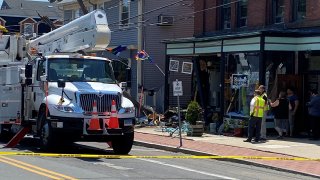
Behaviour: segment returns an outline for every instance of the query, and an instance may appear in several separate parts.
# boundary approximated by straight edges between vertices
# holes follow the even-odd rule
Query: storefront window
[[[259,53],[233,53],[231,54],[227,54],[226,58],[225,89],[225,109],[227,115],[232,115],[249,116],[249,107],[250,101],[253,96],[253,93],[259,84]]]
[[[265,84],[267,92],[269,98],[275,100],[278,96],[278,94],[281,90],[286,91],[286,88],[293,86],[296,86],[293,88],[299,88],[297,84],[293,83],[294,79],[292,75],[296,74],[294,72],[294,54],[291,52],[266,52],[265,71]]]
[[[320,56],[311,56],[308,61],[309,61],[308,64],[308,71],[320,71]]]
[[[316,91],[320,92],[319,83],[320,85],[320,56],[316,55],[314,56],[310,56],[308,60],[308,72],[309,72],[307,76],[306,75],[306,80],[308,84],[307,84],[306,88],[309,90],[318,90]]]

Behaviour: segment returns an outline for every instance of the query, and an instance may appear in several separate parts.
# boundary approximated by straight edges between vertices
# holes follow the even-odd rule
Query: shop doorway
[[[221,88],[220,86],[221,82],[220,59],[216,54],[212,56],[203,56],[198,58],[200,59],[194,63],[196,63],[194,76],[193,89],[194,94],[193,99],[197,101],[201,105],[204,110],[204,119],[207,125],[212,122],[218,121],[219,117],[218,113],[220,112],[221,102]]]
[[[299,105],[296,114],[296,116],[294,124],[294,134],[299,134],[302,132],[306,132],[308,128],[308,122],[305,115],[305,89],[303,81],[303,77],[300,75],[296,75],[278,74],[277,81],[277,94],[281,91],[285,91],[289,88],[293,88],[294,92],[298,97],[299,101]]]

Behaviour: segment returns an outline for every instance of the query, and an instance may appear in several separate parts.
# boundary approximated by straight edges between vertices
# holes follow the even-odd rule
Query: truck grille
[[[121,104],[121,95],[107,94],[100,95],[96,94],[80,94],[80,105],[84,112],[92,112],[93,108],[93,104],[94,100],[96,100],[98,113],[111,112],[112,99],[113,100],[115,100],[117,109],[118,110]]]

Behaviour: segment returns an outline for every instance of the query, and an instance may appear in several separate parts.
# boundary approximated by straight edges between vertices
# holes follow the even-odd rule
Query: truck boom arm
[[[48,33],[37,38],[29,42],[29,50],[35,49],[45,55],[49,55],[55,52],[76,52],[80,50],[87,51],[105,50],[105,48],[109,45],[111,37],[110,29],[109,29],[106,15],[104,11],[100,10],[96,10],[76,19],[65,25]]]

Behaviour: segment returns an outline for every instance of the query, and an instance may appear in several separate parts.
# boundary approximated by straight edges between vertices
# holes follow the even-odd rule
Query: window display
[[[249,106],[250,100],[253,95],[254,90],[256,89],[259,84],[259,53],[234,53],[226,55],[226,59],[225,88],[225,103],[226,115],[235,116],[233,115],[239,116],[243,116],[245,117],[249,115]]]

